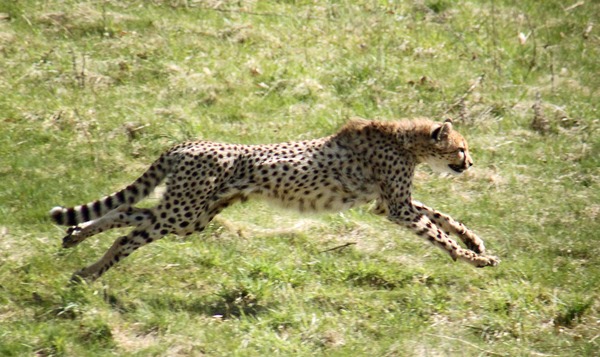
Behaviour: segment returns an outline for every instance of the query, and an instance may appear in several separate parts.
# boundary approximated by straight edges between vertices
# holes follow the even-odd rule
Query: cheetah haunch
[[[301,211],[338,211],[375,201],[375,213],[387,216],[390,221],[406,227],[448,253],[455,260],[463,260],[477,267],[494,266],[498,264],[498,258],[486,255],[483,241],[461,223],[412,199],[411,188],[416,165],[425,161],[436,171],[460,174],[473,164],[465,139],[453,129],[450,119],[441,124],[422,119],[413,121],[386,122],[359,120],[351,121],[336,134],[316,140],[264,145],[239,145],[200,141],[179,144],[167,151],[138,179],[122,190],[93,202],[69,208],[55,207],[49,212],[55,223],[71,226],[63,240],[63,248],[74,247],[89,237],[109,229],[131,226],[135,227],[130,233],[117,239],[111,247],[99,261],[75,273],[73,279],[95,280],[117,263],[142,246],[159,239],[168,234],[187,235],[202,231],[215,215],[234,202],[253,197],[261,197]],[[168,185],[159,205],[149,209],[133,207],[166,178]],[[458,236],[467,248],[460,247],[450,234]]]

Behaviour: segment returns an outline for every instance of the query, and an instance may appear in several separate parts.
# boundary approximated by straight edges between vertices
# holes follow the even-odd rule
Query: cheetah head
[[[460,174],[473,165],[473,161],[469,155],[468,144],[461,134],[452,129],[452,123],[451,119],[446,119],[442,125],[434,124],[431,129],[429,143],[429,149],[424,161],[435,171],[442,173],[448,173],[456,175]]]

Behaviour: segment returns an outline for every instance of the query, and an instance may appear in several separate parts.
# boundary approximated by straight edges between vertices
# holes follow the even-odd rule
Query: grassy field
[[[309,356],[593,356],[600,350],[600,88],[600,4],[596,1],[347,1],[116,1],[25,0],[0,2],[0,356]],[[440,119],[451,116],[470,143],[476,166],[461,177],[439,177],[423,167],[417,171],[414,198],[453,216],[478,233],[502,263],[496,268],[477,269],[452,260],[407,231],[368,213],[368,207],[337,214],[304,216],[254,201],[229,208],[205,233],[188,238],[168,237],[142,249],[89,286],[68,286],[68,278],[76,270],[95,261],[121,232],[110,231],[67,251],[59,247],[65,230],[52,224],[46,213],[53,206],[85,203],[129,184],[167,147],[184,139],[197,138],[240,143],[267,143],[327,136],[353,116],[385,120],[423,116]]]

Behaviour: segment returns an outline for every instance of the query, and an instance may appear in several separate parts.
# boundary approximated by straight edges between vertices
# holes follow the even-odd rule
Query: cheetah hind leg
[[[206,213],[198,215],[198,216],[189,229],[183,232],[178,232],[178,234],[183,235],[190,235],[194,233],[198,233],[202,232],[209,223],[222,211],[226,208],[238,201],[242,201],[246,199],[243,195],[233,194],[220,199],[207,210]],[[221,219],[219,220],[219,224],[224,226],[233,231],[240,231],[232,227],[231,224]]]
[[[109,212],[101,218],[83,223],[76,226],[69,227],[66,232],[67,234],[63,239],[62,244],[63,248],[70,248],[76,246],[91,236],[98,234],[110,229],[140,225],[152,218],[152,214],[150,210],[127,206],[122,206]]]
[[[169,233],[151,229],[151,224],[145,224],[131,231],[128,235],[119,237],[103,256],[96,262],[80,270],[75,272],[71,278],[71,283],[92,282],[102,275],[113,266],[128,256],[139,248],[161,238]]]
[[[179,235],[188,235],[193,233],[202,231],[211,220],[222,210],[235,202],[243,199],[243,195],[233,194],[224,197],[218,201],[203,214],[200,214],[192,224],[187,226],[187,229],[165,229],[166,225],[160,230],[152,229],[151,218],[145,221],[126,236],[118,238],[100,260],[93,264],[74,273],[71,279],[72,283],[79,283],[83,281],[92,282],[98,278],[114,265],[131,254],[134,251],[142,246],[157,240],[170,233],[175,233]],[[137,214],[146,213],[154,217],[153,213],[137,209],[136,214],[131,216],[136,221]],[[125,222],[125,218],[121,221]]]

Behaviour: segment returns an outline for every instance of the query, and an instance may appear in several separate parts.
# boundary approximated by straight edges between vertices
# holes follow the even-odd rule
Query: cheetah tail
[[[110,195],[89,203],[69,208],[58,206],[51,209],[49,213],[51,217],[57,224],[71,226],[99,218],[114,209],[125,204],[132,205],[140,201],[151,193],[165,178],[170,170],[170,165],[166,155],[163,155],[152,164],[148,170],[131,184],[125,188]]]

